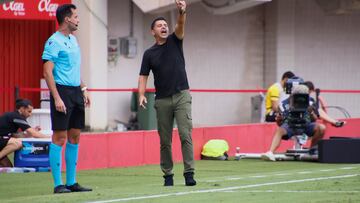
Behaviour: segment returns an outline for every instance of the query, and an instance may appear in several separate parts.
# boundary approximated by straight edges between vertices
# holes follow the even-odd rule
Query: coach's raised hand
[[[186,11],[186,2],[183,0],[177,0],[175,1],[180,13],[180,14],[184,14]]]

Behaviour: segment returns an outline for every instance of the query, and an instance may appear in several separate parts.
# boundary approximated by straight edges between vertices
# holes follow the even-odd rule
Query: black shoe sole
[[[73,192],[91,192],[93,190],[83,190],[81,191],[70,191]]]

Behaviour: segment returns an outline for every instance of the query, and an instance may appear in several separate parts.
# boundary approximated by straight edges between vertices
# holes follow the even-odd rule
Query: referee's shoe
[[[74,184],[69,186],[66,186],[66,189],[70,190],[72,192],[89,192],[93,190],[90,188],[86,188],[77,183]]]
[[[67,189],[65,185],[59,185],[54,188],[54,193],[57,194],[65,193],[69,193],[72,192],[68,189]]]

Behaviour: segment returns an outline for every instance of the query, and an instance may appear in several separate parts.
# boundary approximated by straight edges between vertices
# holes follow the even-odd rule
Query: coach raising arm
[[[157,115],[158,132],[160,136],[160,143],[161,169],[164,174],[164,186],[173,186],[173,163],[171,146],[172,144],[172,138],[173,122],[175,117],[177,123],[181,141],[184,167],[185,186],[192,186],[197,184],[194,178],[194,168],[193,147],[191,135],[192,131],[191,102],[192,99],[189,91],[189,87],[185,67],[185,61],[183,51],[183,42],[186,17],[186,1],[175,1],[179,12],[177,23],[175,28],[175,32],[169,35],[169,30],[167,22],[165,18],[161,17],[154,19],[151,25],[151,32],[155,40],[155,44],[144,52],[139,79],[139,105],[144,108],[147,102],[145,96],[146,83],[151,70],[153,73],[156,92],[155,103],[155,107]]]

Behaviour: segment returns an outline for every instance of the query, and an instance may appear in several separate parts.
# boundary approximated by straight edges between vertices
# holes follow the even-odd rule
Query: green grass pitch
[[[183,168],[182,164],[176,164],[174,170],[175,187],[162,187],[163,180],[159,165],[82,171],[78,172],[77,180],[81,185],[92,187],[94,192],[63,194],[53,194],[53,189],[51,173],[0,174],[0,202],[92,202],[96,201],[105,202],[213,202],[260,202],[306,202],[321,203],[344,202],[351,203],[360,202],[360,164],[327,164],[289,161],[285,162],[267,162],[259,160],[244,160],[237,161],[196,161],[196,179],[199,185],[192,187],[185,187],[182,172]]]

